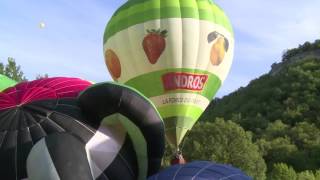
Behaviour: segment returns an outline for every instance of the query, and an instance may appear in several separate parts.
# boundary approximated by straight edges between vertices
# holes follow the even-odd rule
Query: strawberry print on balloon
[[[159,28],[158,30],[153,29],[151,30],[147,30],[148,34],[144,37],[142,45],[146,55],[150,63],[153,64],[157,63],[158,60],[165,49],[166,45],[166,41],[165,39],[167,36],[167,30],[163,30],[162,32]]]

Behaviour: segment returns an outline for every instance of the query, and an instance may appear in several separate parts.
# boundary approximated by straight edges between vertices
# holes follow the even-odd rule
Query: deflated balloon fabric
[[[80,106],[90,121],[88,123],[98,130],[97,137],[101,141],[97,142],[87,143],[87,147],[92,155],[92,163],[96,169],[105,169],[110,160],[103,160],[105,157],[98,153],[107,152],[113,149],[117,152],[121,149],[125,150],[128,154],[129,152],[134,153],[131,158],[128,157],[116,156],[109,167],[113,168],[113,173],[109,170],[109,179],[116,180],[136,180],[134,179],[144,180],[149,176],[155,174],[160,168],[161,162],[164,152],[164,124],[158,112],[150,100],[134,89],[130,87],[114,83],[100,83],[90,87],[80,95],[79,100]],[[129,142],[133,149],[123,149]],[[98,172],[94,176],[104,179]],[[113,139],[112,146],[108,143],[108,139]],[[101,136],[102,134],[110,136],[109,138]],[[134,158],[137,161],[129,161]]]
[[[89,177],[93,179],[106,179],[119,180],[124,178],[129,180],[142,179],[157,172],[159,168],[164,149],[164,125],[158,113],[150,101],[131,88],[111,83],[98,84],[90,88],[91,83],[77,78],[48,78],[44,79],[21,83],[0,93],[0,169],[0,179],[22,179],[26,178],[43,179],[52,179],[83,180]],[[86,90],[78,98],[77,97],[82,90]],[[72,151],[78,148],[77,153]]]
[[[90,127],[83,124],[83,116],[76,102],[76,96],[82,91],[92,84],[90,82],[76,78],[70,78],[59,77],[55,78],[49,78],[20,83],[13,87],[7,89],[0,93],[0,160],[0,179],[6,179],[6,180],[27,178],[26,165],[26,160],[29,153],[34,144],[44,137],[57,132],[68,132],[77,136],[84,141],[88,140],[92,136],[93,132],[89,131]]]
[[[252,178],[248,176],[243,172],[239,169],[225,164],[220,164],[212,162],[206,161],[193,161],[195,162],[188,163],[184,165],[177,165],[169,167],[163,170],[157,174],[147,179],[150,180],[253,180]]]

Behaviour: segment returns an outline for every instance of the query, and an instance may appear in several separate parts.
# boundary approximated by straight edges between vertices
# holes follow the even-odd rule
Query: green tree
[[[309,170],[298,173],[297,178],[297,180],[316,180],[314,175],[312,171],[307,171]]]
[[[320,180],[320,170],[316,170],[314,174],[315,175],[315,179],[318,180]]]
[[[207,122],[203,123],[199,123],[193,128],[191,132],[188,136],[183,147],[185,156],[189,160],[209,160],[218,162],[223,163],[230,164],[243,170],[249,175],[253,177],[258,180],[262,180],[266,178],[265,174],[266,170],[266,166],[257,146],[252,143],[252,136],[250,132],[246,132],[238,125],[230,121],[225,121],[222,119],[218,119],[212,123]]]
[[[4,65],[4,64],[0,62],[0,74],[4,74],[4,68],[5,70]]]
[[[317,59],[307,59],[282,69],[282,71],[275,75],[266,74],[250,82],[248,86],[240,89],[222,98],[212,102],[204,114],[200,119],[207,121],[219,117],[234,120],[241,125],[244,129],[249,130],[257,134],[268,127],[268,123],[281,119],[282,123],[290,126],[294,126],[297,123],[306,121],[320,127],[320,117],[318,112],[320,112],[320,61]],[[236,114],[237,118],[233,118]]]
[[[307,149],[301,149],[298,151],[292,154],[288,161],[289,161],[292,166],[298,171],[309,170],[315,170],[319,169],[320,155],[319,157],[320,151],[320,146],[314,146],[313,148]]]
[[[291,167],[284,163],[277,163],[273,165],[273,168],[270,174],[268,179],[273,180],[295,180],[297,175],[296,174],[295,170]]]
[[[270,170],[274,164],[277,163],[284,162],[289,163],[289,160],[293,155],[295,153],[299,150],[297,148],[293,143],[292,145],[291,141],[289,137],[279,137],[268,141],[268,140],[263,139],[259,139],[256,144],[257,144],[263,153],[265,161],[267,162],[267,166]]]
[[[2,63],[0,63],[0,74],[6,75],[8,77],[16,81],[17,82],[25,81],[27,80],[22,71],[20,66],[16,64],[15,60],[14,59],[9,57],[7,61],[7,64],[5,65]]]
[[[319,169],[320,161],[320,83],[320,57],[316,57],[314,50],[320,50],[320,40],[317,40],[313,43],[307,42],[297,48],[286,51],[283,55],[283,62],[274,65],[275,70],[258,78],[251,81],[247,87],[241,87],[236,91],[222,98],[213,100],[200,119],[203,121],[212,122],[217,118],[229,119],[238,124],[247,131],[251,131],[253,135],[252,139],[259,148],[268,168],[269,173],[275,163],[285,163],[289,165],[298,172],[309,170],[314,171]],[[196,141],[194,147],[198,144],[203,145]],[[315,56],[308,56],[313,53]]]
[[[311,124],[307,122],[301,122],[291,129],[291,136],[293,140],[298,147],[302,149],[307,149],[312,148],[315,146],[320,145],[320,129],[318,128],[313,124]]]
[[[275,122],[271,123],[269,123],[262,136],[262,138],[270,140],[274,139],[275,138],[288,136],[286,135],[289,133],[290,125],[289,127],[286,123],[285,125],[281,120],[276,120]]]

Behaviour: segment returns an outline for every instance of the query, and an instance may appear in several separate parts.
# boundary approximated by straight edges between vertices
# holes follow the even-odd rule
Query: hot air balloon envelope
[[[43,29],[44,27],[45,29],[46,25],[44,22],[40,22],[39,24],[39,28]]]
[[[79,103],[82,108],[83,112],[87,115],[90,120],[89,124],[103,132],[114,139],[114,148],[125,155],[117,156],[112,164],[115,172],[109,179],[118,180],[126,179],[127,180],[144,180],[148,176],[152,175],[159,170],[164,152],[164,124],[158,112],[152,103],[139,92],[130,87],[114,83],[99,83],[92,86],[82,93],[79,98]],[[109,151],[111,145],[96,145],[100,143],[92,143],[86,145],[92,147],[92,152],[98,152]],[[101,153],[91,157],[101,170],[106,163],[97,163],[105,158],[113,160],[112,156],[107,157]],[[130,154],[136,153],[136,156]],[[137,156],[137,159],[132,158]],[[121,176],[118,175],[120,171]]]
[[[166,136],[171,144],[178,147],[186,133],[190,130],[208,105],[225,79],[231,67],[234,47],[233,31],[230,23],[223,10],[209,0],[130,0],[117,10],[107,25],[104,36],[104,46],[105,62],[111,75],[115,81],[134,87],[148,97],[154,103],[164,120],[166,127]]]
[[[99,179],[127,180],[146,179],[147,175],[152,175],[158,171],[164,150],[164,125],[157,111],[149,101],[136,91],[124,86],[111,83],[97,84],[89,88],[90,82],[76,78],[47,78],[28,82],[20,83],[0,93],[0,179],[23,179],[27,178],[46,179],[86,179],[86,177],[93,177]],[[74,154],[70,149],[78,149]],[[78,164],[74,170],[68,170]],[[84,171],[90,166],[91,171]],[[80,167],[86,167],[79,172]]]
[[[177,165],[167,168],[155,175],[147,179],[150,180],[221,180],[225,179],[232,180],[253,180],[252,178],[248,176],[239,169],[233,167],[229,165],[219,164],[211,162],[205,161],[197,161],[183,165]]]
[[[12,80],[9,78],[5,76],[0,74],[0,92],[4,90],[9,87],[13,86],[17,83],[13,80]]]
[[[27,178],[26,165],[26,160],[31,149],[41,138],[57,132],[68,132],[75,135],[84,141],[90,139],[93,133],[89,131],[90,127],[83,127],[86,126],[79,122],[83,121],[81,112],[75,100],[78,94],[92,83],[75,78],[64,78],[50,78],[37,80],[29,82],[22,82],[13,87],[7,89],[0,93],[0,170],[0,179],[22,179]]]

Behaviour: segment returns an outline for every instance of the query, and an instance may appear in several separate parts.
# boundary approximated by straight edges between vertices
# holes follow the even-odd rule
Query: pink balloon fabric
[[[79,93],[85,89],[93,83],[78,78],[58,77],[52,78],[46,78],[32,81],[28,82],[22,82],[13,87],[9,88],[2,92],[0,92],[0,110],[10,109],[11,108],[21,106],[28,103],[41,100],[48,100],[53,99],[68,98],[77,97]]]

